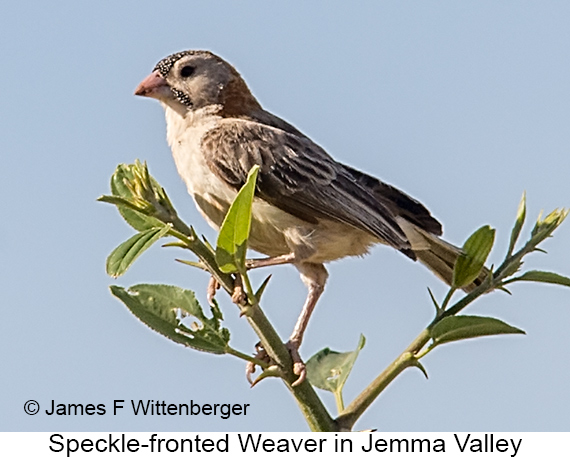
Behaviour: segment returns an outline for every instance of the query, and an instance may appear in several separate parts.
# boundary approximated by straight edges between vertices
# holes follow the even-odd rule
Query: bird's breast
[[[215,121],[188,123],[184,126],[179,118],[169,119],[167,114],[167,139],[172,151],[176,167],[186,186],[206,220],[215,228],[219,228],[230,205],[236,195],[236,191],[220,180],[211,170],[208,166],[204,155],[201,149],[201,140],[205,133],[215,126]]]

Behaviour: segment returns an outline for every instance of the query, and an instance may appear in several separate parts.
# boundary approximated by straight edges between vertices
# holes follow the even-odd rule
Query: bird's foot
[[[273,362],[265,350],[259,341],[255,346],[256,353],[254,359],[262,361],[271,365]],[[253,381],[251,377],[255,372],[257,365],[253,362],[248,362],[246,366],[246,377],[248,381],[252,387],[257,381]]]
[[[270,357],[260,343],[257,343],[255,347],[256,351],[254,358],[270,365],[255,381],[252,380],[252,376],[256,370],[257,364],[253,362],[248,362],[246,366],[246,378],[252,387],[265,377],[274,376],[284,377],[284,375],[281,370]],[[306,367],[304,363],[301,359],[298,350],[299,344],[293,341],[285,343],[293,361],[293,373],[299,377],[291,385],[295,387],[301,384],[306,378]]]
[[[298,351],[300,344],[299,342],[293,340],[289,340],[286,344],[287,349],[288,349],[292,359],[293,363],[293,373],[299,377],[290,385],[293,387],[299,386],[306,378],[306,367],[300,356]]]

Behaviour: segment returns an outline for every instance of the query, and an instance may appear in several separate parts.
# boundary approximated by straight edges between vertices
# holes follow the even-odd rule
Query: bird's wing
[[[348,166],[344,165],[345,169],[364,187],[370,192],[380,201],[388,207],[394,215],[400,216],[427,232],[438,236],[442,235],[442,225],[430,213],[428,209],[419,202],[398,189],[390,185],[383,182],[378,179]]]
[[[305,137],[253,121],[234,118],[223,120],[220,125],[207,132],[202,139],[201,147],[211,171],[219,178],[237,190],[244,184],[249,170],[256,164],[260,166],[257,183],[256,195],[283,210],[311,223],[318,223],[319,218],[342,222],[367,232],[399,250],[409,251],[410,244],[395,218],[394,213],[342,165],[333,160],[324,150]]]

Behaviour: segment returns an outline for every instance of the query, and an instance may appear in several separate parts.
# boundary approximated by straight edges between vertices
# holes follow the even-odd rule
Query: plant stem
[[[491,279],[491,282],[486,287],[482,284],[457,302],[450,308],[444,312],[439,316],[430,324],[428,328],[432,328],[433,326],[444,318],[449,316],[458,314],[461,311],[468,305],[480,296],[491,290],[495,287],[495,281]]]
[[[444,312],[452,296],[456,290],[456,288],[451,286],[446,296],[445,297],[440,309],[440,312]]]
[[[337,408],[339,414],[343,412],[344,408],[344,402],[342,394],[342,390],[336,390],[335,392],[334,390],[334,395]]]

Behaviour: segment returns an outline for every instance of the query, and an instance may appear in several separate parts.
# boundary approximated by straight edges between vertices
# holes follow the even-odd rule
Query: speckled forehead
[[[184,52],[179,52],[171,55],[163,59],[157,63],[153,70],[153,71],[157,71],[162,75],[160,76],[166,77],[175,63],[184,56],[193,55],[199,54],[199,51],[182,51]]]

